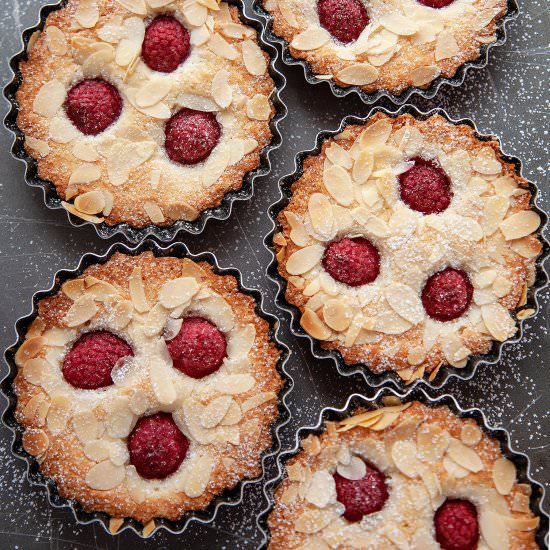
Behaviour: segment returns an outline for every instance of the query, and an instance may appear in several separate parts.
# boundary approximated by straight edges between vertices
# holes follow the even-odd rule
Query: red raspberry
[[[126,341],[107,331],[94,331],[82,335],[74,344],[71,350],[66,354],[62,370],[65,379],[73,386],[80,389],[96,389],[112,385],[111,371],[115,365],[124,358],[134,356],[133,351]]]
[[[401,199],[414,210],[427,214],[431,214],[443,212],[449,205],[452,199],[451,184],[450,179],[441,167],[433,161],[428,160],[418,157],[413,158],[414,164],[410,169],[399,176],[399,181],[401,188]]]
[[[135,467],[140,476],[147,479],[164,479],[177,470],[187,455],[189,444],[187,437],[180,431],[170,414],[161,412],[150,416],[140,418],[128,438],[128,446],[131,464]]]
[[[364,477],[358,480],[349,480],[336,473],[333,475],[336,485],[337,500],[345,506],[345,511],[344,516],[348,521],[353,522],[360,521],[364,515],[368,515],[381,510],[389,496],[388,489],[386,483],[386,476],[376,468],[370,464],[366,463],[366,473]]]
[[[188,31],[178,20],[171,16],[164,15],[160,15],[153,20],[149,25],[146,30],[142,46],[142,56],[144,61],[149,68],[153,70],[165,73],[173,72],[189,56],[190,50],[190,35]]]
[[[321,25],[329,31],[332,36],[341,42],[348,43],[357,40],[361,33],[370,21],[366,8],[360,0],[319,0],[317,8],[320,22]]]
[[[167,345],[174,367],[188,376],[199,379],[211,374],[219,369],[226,355],[226,341],[224,335],[218,330],[216,326],[206,319],[198,317],[185,318],[179,332]]]
[[[465,313],[471,303],[473,292],[473,287],[467,274],[463,271],[448,267],[430,276],[426,283],[422,292],[422,303],[427,314],[431,317],[439,321],[450,321],[456,319]]]
[[[85,135],[97,135],[102,132],[118,119],[122,111],[122,99],[117,89],[112,85],[104,80],[97,78],[84,80],[77,84],[68,92],[64,106],[67,115],[77,129]]]
[[[214,114],[209,112],[204,112],[183,108],[167,121],[165,129],[165,147],[170,160],[184,165],[195,164],[207,158],[218,143],[221,133],[221,128]]]
[[[434,8],[435,9],[439,9],[447,6],[454,2],[454,0],[418,0],[418,2],[428,7]]]
[[[375,246],[365,238],[361,237],[346,238],[330,243],[326,248],[322,262],[323,266],[328,273],[336,280],[354,287],[359,286],[373,282],[379,274],[380,270],[380,256]]]
[[[458,499],[447,499],[436,512],[434,518],[434,522],[437,541],[443,550],[476,550],[479,538],[479,531],[476,507],[469,501]]]

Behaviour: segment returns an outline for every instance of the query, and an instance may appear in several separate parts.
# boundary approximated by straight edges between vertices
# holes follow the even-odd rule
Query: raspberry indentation
[[[349,43],[356,40],[370,21],[366,8],[360,0],[319,0],[317,6],[320,23],[334,38],[343,43]]]
[[[359,286],[373,282],[379,274],[380,270],[380,257],[377,249],[371,242],[362,237],[357,237],[353,238],[344,238],[338,241],[334,241],[328,245],[325,251],[322,262],[324,269],[336,280],[354,287]]]
[[[418,0],[418,2],[425,6],[430,7],[436,9],[440,9],[445,7],[449,5],[455,1],[456,0]]]
[[[64,105],[65,111],[67,116],[78,130],[86,135],[97,135],[105,130],[118,119],[122,111],[122,100],[118,91],[114,86],[102,79],[96,78],[81,81],[69,90]]]
[[[336,486],[337,500],[345,506],[344,516],[348,521],[353,522],[360,521],[363,516],[376,512],[382,509],[389,496],[388,489],[386,483],[386,476],[371,464],[366,463],[366,473],[364,477],[358,480],[350,480],[337,473],[333,475]]]
[[[473,286],[467,274],[463,271],[449,267],[430,276],[426,283],[422,292],[422,303],[427,314],[431,317],[439,321],[450,321],[458,318],[464,314],[470,305],[473,293]]]
[[[112,385],[111,371],[123,358],[134,356],[133,351],[129,344],[117,336],[107,331],[93,331],[82,335],[74,344],[70,351],[66,354],[62,369],[64,377],[69,384],[80,389],[97,389]]]
[[[479,531],[476,507],[470,501],[459,499],[447,499],[435,513],[434,520],[436,539],[443,550],[476,550],[479,538]]]
[[[140,476],[147,479],[164,479],[176,471],[187,455],[189,444],[187,437],[180,431],[170,414],[161,412],[150,416],[140,418],[128,438],[128,446],[130,462],[136,469]]]
[[[200,317],[190,317],[183,320],[182,325],[177,335],[166,344],[173,362],[174,367],[188,376],[199,379],[211,374],[220,368],[226,355],[226,339],[217,327],[209,321]]]
[[[434,162],[420,157],[416,157],[410,160],[415,163],[411,168],[399,176],[400,190],[402,200],[412,209],[426,214],[433,214],[442,212],[448,208],[452,198],[451,183],[450,179],[442,168]]]
[[[142,47],[142,57],[146,65],[153,70],[165,73],[173,72],[189,56],[190,50],[190,35],[188,31],[178,20],[171,16],[165,15],[160,15],[153,20],[146,29]]]
[[[165,127],[165,148],[170,159],[175,162],[186,165],[195,164],[207,158],[218,143],[221,133],[221,127],[213,113],[183,108],[169,119]]]

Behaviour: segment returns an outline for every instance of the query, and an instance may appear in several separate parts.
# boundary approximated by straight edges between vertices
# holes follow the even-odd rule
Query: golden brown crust
[[[26,137],[25,149],[38,161],[38,176],[54,184],[60,197],[69,203],[66,207],[71,213],[97,223],[104,221],[110,225],[125,223],[138,228],[150,225],[168,226],[179,220],[195,220],[205,209],[218,206],[226,193],[240,189],[245,175],[259,165],[261,152],[271,141],[270,119],[276,114],[270,98],[275,86],[267,71],[269,56],[258,48],[255,30],[241,25],[237,8],[222,4],[222,9],[212,13],[212,30],[190,24],[179,0],[162,9],[174,12],[193,33],[203,32],[229,44],[236,58],[231,60],[221,57],[206,42],[193,46],[190,58],[173,73],[162,75],[147,68],[138,55],[129,65],[119,65],[114,61],[124,39],[108,38],[104,29],[110,25],[121,30],[120,21],[149,20],[155,12],[137,16],[114,0],[93,0],[99,11],[98,22],[92,28],[82,28],[77,22],[78,8],[85,0],[69,0],[66,6],[49,14],[43,31],[33,43],[26,61],[21,63],[22,83],[17,93],[17,100],[20,107],[17,124]],[[43,94],[44,86],[56,82],[62,93],[83,78],[103,76],[118,88],[124,100],[123,113],[117,122],[97,137],[85,136],[75,129],[65,115],[61,103],[55,112],[48,112],[48,107],[37,108],[36,98]],[[202,110],[203,103],[206,110],[218,111],[218,119],[223,128],[220,142],[206,161],[193,166],[178,165],[170,161],[164,151],[164,120],[183,106]],[[173,85],[170,91],[148,110],[138,110],[134,99],[148,80],[163,83],[170,78]],[[227,74],[234,100],[227,109],[216,105],[211,88],[218,73]],[[260,74],[251,74],[245,65],[241,48],[245,43],[254,54],[259,52]],[[265,113],[250,115],[250,98],[260,97]],[[85,206],[83,198],[72,204],[77,196],[99,190],[104,197],[91,196],[93,207]],[[222,34],[228,29],[244,29],[241,39]],[[89,60],[99,49],[105,55],[96,66]],[[56,103],[46,92],[47,104]]]
[[[534,233],[517,240],[505,241],[499,230],[490,237],[486,235],[477,243],[469,243],[460,238],[461,227],[456,239],[449,238],[448,247],[441,255],[447,264],[438,257],[435,261],[418,255],[405,244],[390,246],[387,240],[393,238],[392,215],[399,221],[412,212],[396,194],[397,178],[392,174],[389,181],[371,177],[360,189],[375,184],[383,199],[370,207],[356,199],[345,209],[353,215],[358,206],[383,221],[390,234],[382,238],[369,232],[360,222],[350,226],[333,228],[332,234],[320,241],[311,224],[309,202],[314,193],[328,197],[334,212],[341,212],[342,208],[326,189],[324,182],[326,168],[333,166],[327,159],[326,149],[336,144],[348,152],[365,129],[386,121],[391,124],[391,136],[379,155],[391,157],[395,149],[394,136],[410,128],[419,131],[425,144],[442,144],[439,155],[449,158],[447,170],[455,170],[456,178],[466,181],[460,195],[453,199],[461,209],[455,210],[452,202],[448,212],[459,212],[461,223],[469,215],[483,226],[490,217],[484,214],[484,206],[496,193],[489,181],[484,182],[487,187],[482,196],[472,194],[473,205],[468,203],[471,183],[480,174],[465,165],[466,161],[457,155],[465,154],[473,163],[480,151],[493,151],[502,171],[495,176],[484,176],[490,180],[499,177],[517,189],[510,198],[507,216],[530,209],[530,195],[527,181],[516,173],[512,164],[504,161],[497,140],[480,141],[468,125],[452,125],[438,114],[422,121],[405,114],[392,119],[378,112],[363,126],[348,126],[343,133],[323,142],[321,153],[304,159],[303,174],[292,186],[292,199],[277,218],[283,230],[274,239],[280,274],[289,281],[285,294],[288,301],[300,309],[304,329],[311,334],[308,321],[303,316],[307,309],[314,309],[322,322],[323,314],[322,306],[336,294],[336,298],[352,291],[349,286],[340,284],[333,293],[324,287],[326,274],[318,262],[312,270],[303,274],[289,273],[287,263],[294,253],[313,244],[324,246],[324,242],[351,234],[364,233],[386,252],[395,273],[382,269],[382,275],[388,279],[379,284],[385,287],[394,283],[410,284],[416,290],[420,289],[428,275],[450,264],[457,263],[469,272],[470,278],[488,267],[498,269],[500,275],[510,282],[491,300],[511,312],[524,305],[526,287],[533,284],[535,259],[542,247]],[[374,330],[383,337],[378,341],[361,343],[346,341],[346,332],[333,332],[322,326],[314,335],[325,349],[338,349],[347,364],[364,363],[376,373],[395,369],[404,380],[410,381],[436,370],[443,364],[464,366],[466,356],[454,358],[443,349],[445,323],[434,324],[434,330],[440,330],[439,342],[427,347],[424,331],[427,322],[419,318],[420,322],[410,323],[397,333],[379,331],[362,321],[372,339]],[[477,317],[471,323],[458,328],[462,344],[470,351],[466,355],[481,354],[489,351],[496,334],[479,324]],[[437,247],[447,228],[433,232],[426,219],[434,220],[439,216],[429,215],[415,221],[416,246],[430,254],[430,247]],[[363,313],[369,319],[376,318],[381,311],[389,311],[387,302],[378,303],[377,309],[356,307],[361,295],[353,294],[350,305],[353,314]],[[294,242],[287,213],[295,216],[308,234],[308,240]],[[518,240],[527,246],[528,258],[516,252]],[[483,256],[495,256],[496,262],[487,266]],[[503,337],[510,337],[516,329],[511,323]],[[419,270],[426,273],[413,283],[409,282]],[[485,303],[476,292],[473,302]],[[321,288],[317,289],[316,277],[321,277]],[[474,280],[474,289],[481,290]],[[412,350],[424,347],[424,352]],[[438,218],[445,220],[445,212]]]
[[[220,493],[235,486],[241,480],[258,476],[261,471],[260,455],[271,445],[270,425],[279,417],[276,396],[282,388],[282,380],[275,369],[280,353],[269,337],[269,324],[255,314],[255,299],[240,292],[235,277],[217,275],[209,264],[202,262],[198,264],[172,257],[157,258],[150,251],[134,257],[116,253],[106,264],[90,266],[78,279],[91,282],[93,277],[114,286],[119,293],[116,303],[132,299],[128,290],[129,281],[139,267],[149,304],[157,302],[160,290],[166,282],[193,273],[201,279],[201,287],[218,295],[229,305],[237,322],[227,334],[234,347],[239,347],[239,330],[253,328],[254,335],[242,372],[249,372],[254,378],[253,387],[233,395],[232,407],[236,403],[243,416],[237,422],[237,442],[220,436],[209,444],[195,439],[194,434],[204,437],[215,432],[192,427],[187,407],[202,407],[216,397],[225,395],[214,388],[206,389],[207,382],[198,381],[182,402],[180,390],[172,403],[157,392],[152,370],[108,389],[111,402],[129,395],[131,408],[137,392],[148,399],[149,407],[142,414],[146,415],[161,409],[180,414],[186,435],[191,440],[191,450],[178,472],[156,485],[161,490],[153,497],[136,473],[132,478],[129,463],[125,462],[127,476],[121,484],[109,490],[100,490],[90,487],[87,476],[98,460],[90,460],[86,439],[75,431],[73,422],[80,409],[79,400],[89,397],[90,391],[73,389],[64,381],[58,365],[54,373],[56,391],[45,383],[41,386],[29,373],[29,364],[46,356],[59,365],[66,347],[61,347],[56,359],[52,356],[52,328],[59,335],[67,331],[67,314],[76,303],[62,291],[39,302],[39,313],[16,357],[20,370],[14,382],[17,398],[16,418],[25,428],[24,445],[27,451],[39,458],[41,471],[56,482],[60,495],[78,501],[86,511],[103,511],[114,517],[130,517],[145,523],[158,516],[176,520],[189,510],[203,509]],[[189,494],[185,479],[173,481],[189,460],[196,460],[190,474],[199,474],[197,456],[212,460],[213,466],[202,492],[196,489]],[[98,389],[98,400],[92,410],[88,404],[84,410],[92,411],[98,421],[104,422],[107,430],[98,438],[111,440],[111,409],[106,397],[102,400]],[[65,412],[65,424],[60,429],[52,412],[59,395],[72,397],[76,405]],[[144,356],[139,354],[140,336],[135,336],[135,320],[119,332],[126,338],[133,335],[138,367]],[[81,331],[90,330],[90,323],[77,327],[76,334],[67,334],[69,345]],[[248,402],[250,409],[244,411],[243,404],[257,395],[265,396],[265,402]],[[99,308],[113,313],[114,302],[97,303]],[[185,375],[177,373],[174,384],[191,381]],[[228,367],[223,366],[219,380],[229,381]],[[126,445],[124,436],[116,441]],[[213,380],[217,373],[207,378]]]
[[[385,429],[375,431],[376,421],[372,428],[356,426],[345,432],[339,431],[343,425],[329,421],[320,437],[312,435],[302,441],[302,450],[286,463],[285,477],[275,490],[275,506],[269,517],[270,539],[269,550],[311,549],[332,548],[342,550],[361,548],[390,550],[398,547],[391,538],[408,543],[410,548],[428,550],[439,548],[432,535],[433,513],[447,497],[459,496],[473,501],[478,508],[478,518],[481,524],[493,513],[525,522],[529,527],[520,529],[504,522],[498,522],[500,529],[506,531],[509,544],[501,547],[513,550],[538,549],[535,538],[538,521],[529,509],[530,486],[508,479],[506,484],[499,483],[500,493],[496,487],[493,472],[495,463],[515,471],[511,464],[503,458],[498,442],[485,435],[473,419],[460,419],[445,406],[428,407],[416,401],[399,413],[383,408],[375,419],[383,420],[386,415],[397,415]],[[328,513],[332,504],[319,508],[310,503],[312,475],[321,471],[332,474],[340,462],[338,457],[347,455],[344,449],[362,455],[389,477],[390,495],[385,507],[361,528],[339,517],[341,512],[334,513],[330,523],[324,528],[308,533],[299,532],[295,527],[295,521],[305,512],[316,510],[322,514]],[[430,462],[422,452],[412,460],[412,472],[417,471],[416,477],[408,477],[392,459],[392,448],[396,442],[403,449],[421,449],[418,437],[419,430],[428,430],[428,425],[435,442],[444,440],[454,446],[453,457],[457,449],[476,456],[476,472],[457,469],[444,443]],[[496,535],[492,526],[481,525],[481,543],[487,544],[486,536]],[[431,476],[426,469],[439,480],[439,484],[430,485]],[[391,510],[393,514],[385,520],[379,516]],[[457,479],[451,471],[466,475]]]
[[[367,93],[384,90],[397,95],[412,87],[427,89],[437,77],[452,78],[464,63],[478,59],[483,45],[496,41],[497,21],[507,13],[506,0],[468,0],[446,10],[431,9],[407,0],[393,0],[389,2],[370,2],[367,6],[371,22],[357,42],[344,47],[331,38],[321,47],[305,49],[297,43],[306,31],[324,32],[318,21],[314,1],[305,3],[294,0],[263,0],[263,5],[273,18],[273,32],[284,39],[292,56],[307,61],[313,73],[323,79],[332,79],[341,87],[357,84]],[[367,65],[372,76],[363,83],[351,81],[343,75],[357,64]],[[372,56],[368,52],[369,27],[373,37],[383,29],[391,38],[386,47],[381,47],[379,39],[372,39]],[[387,26],[380,23],[382,16],[397,15],[403,19],[402,11],[408,21],[402,19]],[[417,33],[404,24],[418,23]]]

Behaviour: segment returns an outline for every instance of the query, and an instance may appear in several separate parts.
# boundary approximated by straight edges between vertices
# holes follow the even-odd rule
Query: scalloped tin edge
[[[370,105],[375,103],[384,97],[397,105],[402,105],[408,102],[415,95],[428,99],[434,98],[444,84],[453,87],[458,87],[463,84],[470,69],[481,69],[487,66],[489,59],[489,52],[493,47],[503,45],[507,39],[507,24],[519,17],[520,9],[516,0],[507,0],[507,12],[496,23],[496,41],[489,44],[483,44],[480,49],[480,56],[475,60],[466,62],[459,67],[453,77],[437,77],[428,88],[424,89],[412,87],[405,90],[400,95],[395,95],[385,90],[380,90],[373,93],[366,93],[358,86],[341,87],[332,80],[324,80],[318,79],[307,61],[293,57],[289,51],[289,45],[287,41],[273,33],[273,18],[261,5],[264,0],[253,0],[252,8],[254,12],[264,20],[265,28],[261,38],[280,45],[282,52],[282,61],[289,66],[296,65],[302,66],[307,83],[315,85],[326,83],[334,96],[341,98],[351,94],[357,94],[363,102]]]
[[[258,478],[241,480],[233,489],[227,490],[213,499],[205,510],[186,512],[179,521],[171,521],[163,518],[155,519],[156,528],[145,537],[142,532],[144,525],[132,519],[125,518],[122,526],[115,534],[128,530],[143,538],[148,538],[162,528],[172,534],[182,534],[193,521],[208,525],[213,522],[220,506],[236,506],[242,503],[245,487],[252,484],[263,483],[269,463],[279,452],[281,447],[279,432],[289,421],[291,416],[286,400],[295,383],[285,368],[291,352],[279,337],[279,320],[274,316],[264,310],[264,295],[258,290],[244,286],[241,272],[235,268],[221,268],[217,259],[211,252],[191,253],[184,243],[176,243],[163,247],[151,238],[134,247],[130,247],[122,243],[115,243],[102,255],[87,253],[82,256],[75,268],[59,270],[54,276],[53,281],[49,288],[35,293],[32,298],[32,311],[15,322],[15,330],[18,339],[4,352],[4,358],[9,368],[9,372],[0,384],[0,389],[8,403],[2,415],[2,422],[13,434],[11,449],[13,455],[27,462],[27,478],[32,485],[46,487],[50,504],[56,508],[70,507],[78,524],[85,525],[98,522],[109,535],[109,515],[102,512],[85,512],[79,503],[60,496],[54,481],[40,473],[38,461],[22,448],[22,435],[24,430],[14,417],[17,399],[13,389],[13,382],[18,371],[14,357],[17,349],[24,339],[27,328],[37,315],[39,300],[57,293],[63,282],[79,275],[89,266],[98,263],[106,263],[117,251],[134,256],[146,251],[151,251],[157,256],[162,257],[166,256],[187,257],[197,262],[206,260],[213,268],[217,275],[230,275],[236,278],[239,291],[253,297],[256,303],[254,312],[269,323],[269,336],[280,352],[277,369],[283,380],[284,386],[278,397],[279,418],[271,426],[272,446],[261,454],[261,474]]]
[[[268,517],[274,506],[274,492],[277,486],[284,478],[286,462],[300,451],[301,440],[310,434],[321,434],[324,430],[324,424],[326,420],[339,420],[350,415],[353,410],[359,406],[371,409],[382,405],[382,398],[389,396],[396,397],[405,402],[416,400],[430,407],[447,406],[453,413],[462,418],[473,418],[483,430],[485,434],[498,441],[504,456],[515,463],[518,473],[518,481],[531,484],[532,490],[530,506],[533,513],[541,518],[541,522],[536,535],[536,540],[542,549],[547,543],[549,527],[549,515],[543,508],[543,502],[545,498],[545,487],[532,477],[529,455],[515,449],[512,444],[509,431],[489,424],[482,409],[478,408],[463,409],[452,395],[438,391],[434,397],[419,387],[411,387],[400,391],[388,386],[379,389],[374,396],[370,397],[356,393],[349,396],[342,407],[325,407],[320,411],[317,421],[314,425],[300,427],[295,434],[292,448],[281,452],[276,459],[277,473],[264,483],[264,496],[269,505],[260,513],[255,521],[263,536],[263,540],[259,548],[266,548],[269,541]]]
[[[473,378],[479,365],[492,365],[500,360],[503,347],[518,342],[523,338],[524,322],[534,317],[540,309],[538,294],[548,286],[549,277],[544,265],[550,254],[550,244],[544,235],[548,222],[548,216],[536,203],[540,191],[534,183],[528,181],[531,194],[531,208],[541,216],[541,224],[536,233],[542,244],[542,251],[536,262],[536,281],[528,289],[526,306],[536,310],[534,315],[522,320],[517,320],[518,331],[515,337],[504,342],[494,342],[490,351],[484,355],[471,356],[465,368],[442,367],[433,381],[422,378],[407,384],[394,372],[388,371],[376,375],[363,364],[347,365],[338,350],[327,350],[322,348],[319,342],[306,333],[299,324],[300,312],[298,308],[286,301],[285,294],[287,282],[278,272],[278,264],[273,249],[272,240],[275,233],[279,230],[278,215],[289,203],[291,196],[290,186],[303,175],[303,162],[306,157],[320,153],[322,143],[327,139],[333,137],[343,131],[348,125],[364,123],[377,112],[381,112],[393,118],[403,114],[409,114],[423,120],[437,113],[454,125],[466,124],[473,129],[477,138],[483,141],[495,139],[500,143],[498,136],[480,133],[472,119],[453,119],[445,110],[437,108],[424,113],[411,104],[406,104],[394,111],[379,106],[372,109],[366,117],[348,116],[342,120],[337,130],[323,130],[317,134],[314,148],[298,153],[295,158],[295,168],[294,172],[281,178],[279,185],[281,196],[268,210],[273,226],[264,239],[264,245],[273,257],[266,271],[268,279],[278,286],[275,301],[278,307],[290,315],[290,327],[292,334],[309,339],[312,355],[318,359],[331,358],[336,362],[338,372],[343,376],[362,375],[368,386],[376,388],[389,383],[401,388],[423,384],[434,389],[440,388],[452,378],[467,380]],[[522,177],[522,165],[519,159],[506,153],[500,148],[503,160],[512,163],[517,173]]]
[[[196,235],[202,233],[209,219],[226,220],[231,216],[234,202],[250,200],[254,194],[254,188],[256,180],[271,173],[271,153],[280,147],[283,141],[279,126],[280,122],[287,116],[288,108],[279,95],[286,85],[286,77],[274,66],[279,54],[276,47],[263,39],[263,26],[259,18],[251,17],[243,0],[224,0],[238,8],[241,21],[255,29],[260,46],[270,57],[268,71],[275,85],[271,99],[276,110],[276,114],[269,124],[273,139],[260,153],[260,161],[258,167],[244,175],[241,189],[227,192],[219,206],[204,210],[196,220],[192,222],[181,220],[168,227],[150,225],[143,228],[135,228],[125,223],[110,225],[104,223],[96,224],[81,219],[66,211],[68,221],[74,227],[93,226],[100,238],[108,239],[120,234],[133,244],[149,237],[154,237],[163,242],[168,242],[174,239],[180,231]],[[61,0],[57,3],[44,5],[40,10],[38,23],[22,32],[22,49],[8,61],[13,77],[3,90],[3,94],[10,106],[9,111],[4,119],[4,126],[14,135],[11,150],[12,156],[25,164],[24,178],[28,186],[41,188],[43,192],[43,200],[46,207],[52,210],[65,210],[61,204],[61,200],[52,182],[43,179],[38,176],[38,162],[24,150],[24,134],[18,127],[16,121],[19,110],[16,95],[22,81],[19,64],[27,58],[26,50],[32,33],[43,29],[47,16],[52,12],[62,8],[68,0]]]

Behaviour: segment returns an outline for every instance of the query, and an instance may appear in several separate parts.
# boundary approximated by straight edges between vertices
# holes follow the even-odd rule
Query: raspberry
[[[96,331],[86,333],[79,338],[65,357],[62,370],[65,379],[73,386],[80,389],[96,389],[112,385],[111,371],[115,365],[125,357],[133,356],[133,350],[126,342],[117,336],[107,331]]]
[[[336,485],[337,500],[345,506],[344,516],[348,521],[353,522],[360,521],[364,515],[368,515],[381,510],[389,496],[385,475],[372,465],[366,463],[366,473],[364,477],[358,480],[349,480],[336,473],[333,475]]]
[[[365,238],[361,237],[346,238],[330,243],[326,249],[322,260],[323,266],[328,273],[336,280],[354,287],[359,286],[373,282],[377,277],[380,271],[380,256],[375,246]]]
[[[97,135],[102,132],[118,119],[122,111],[122,99],[117,89],[112,85],[104,80],[98,78],[84,80],[72,87],[67,94],[64,106],[66,114],[77,129],[85,135]]]
[[[165,73],[173,72],[189,56],[190,50],[190,36],[188,31],[178,20],[173,17],[165,15],[160,15],[153,20],[149,25],[146,30],[142,46],[142,56],[145,63],[150,69]]]
[[[198,317],[185,318],[179,332],[167,345],[174,367],[188,376],[199,379],[211,374],[219,369],[226,355],[226,341],[224,335],[208,320]]]
[[[434,520],[436,539],[443,550],[476,550],[479,538],[479,531],[476,507],[469,501],[458,499],[447,499],[435,513]]]
[[[433,214],[443,212],[449,205],[452,199],[451,184],[450,179],[441,167],[433,161],[428,160],[418,157],[412,159],[414,164],[410,169],[399,176],[399,181],[401,188],[401,199],[414,210],[427,214]]]
[[[355,41],[370,21],[367,11],[361,0],[319,0],[317,8],[320,22],[321,25],[329,31],[332,36],[341,42],[348,43]]]
[[[189,446],[189,442],[187,438],[179,429],[170,414],[161,412],[150,416],[140,418],[128,438],[128,447],[130,458],[130,463],[134,466],[141,477],[148,479],[164,479],[177,470],[187,454]]]
[[[471,303],[473,292],[473,287],[467,274],[463,271],[448,267],[430,276],[426,283],[422,292],[422,301],[425,310],[429,316],[439,321],[450,321],[456,319],[465,313]]]
[[[218,143],[221,133],[221,128],[214,114],[209,112],[204,112],[183,108],[169,119],[165,128],[165,147],[170,160],[182,164],[195,164],[207,158]]]
[[[439,9],[447,6],[454,2],[454,0],[418,0],[418,2],[428,7],[434,8],[435,9]]]

